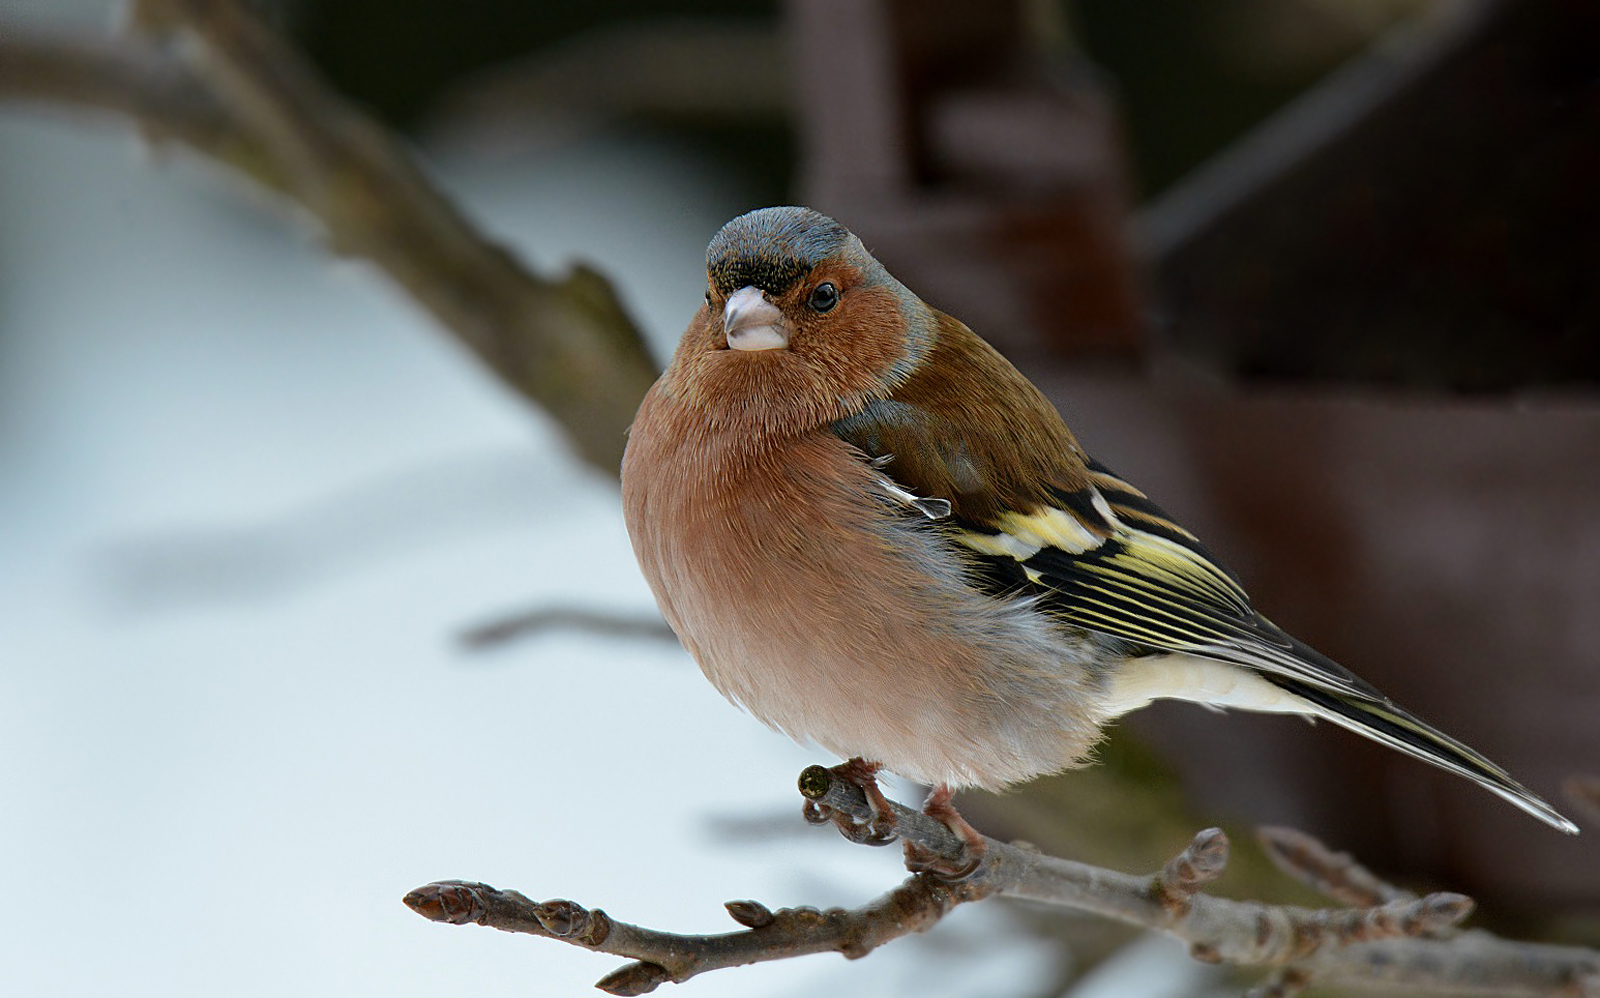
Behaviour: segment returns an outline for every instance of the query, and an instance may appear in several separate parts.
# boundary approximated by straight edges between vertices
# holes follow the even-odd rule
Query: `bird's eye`
[[[708,289],[704,295],[704,300],[707,307],[710,307],[712,304],[712,298],[711,293]]]
[[[809,307],[819,313],[828,312],[837,305],[840,297],[838,290],[833,283],[822,283],[813,290],[808,301]]]

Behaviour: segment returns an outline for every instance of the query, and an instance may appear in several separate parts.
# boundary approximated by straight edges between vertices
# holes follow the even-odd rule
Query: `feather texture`
[[[1126,641],[1127,660],[1108,683],[1102,707],[1106,719],[1166,697],[1210,705],[1320,717],[1474,781],[1558,829],[1575,833],[1576,826],[1482,755],[1403,710],[1353,673],[1288,635],[1254,610],[1238,580],[1190,533],[1143,493],[1074,448],[1059,453],[1066,469],[1042,479],[1083,482],[1076,490],[1047,485],[1048,499],[1023,511],[967,505],[968,513],[950,539],[992,564],[974,577],[996,597],[1028,596],[1039,609],[1078,629]],[[913,477],[927,465],[901,462],[897,456],[884,467],[908,490],[935,490],[941,476]],[[871,458],[888,438],[857,418],[838,427]]]
[[[959,321],[930,308],[890,276],[842,226],[805,208],[759,210],[728,223],[708,249],[708,297],[634,423],[623,467],[624,510],[637,556],[669,623],[719,690],[777,729],[932,783],[997,787],[1082,762],[1105,722],[1160,697],[1321,717],[1470,779],[1565,832],[1577,828],[1482,755],[1407,713],[1354,674],[1291,637],[1255,611],[1239,580],[1192,534],[1145,494],[1085,454],[1048,400],[1004,358]],[[757,293],[781,315],[781,349],[729,350],[720,313],[730,298],[754,303]]]

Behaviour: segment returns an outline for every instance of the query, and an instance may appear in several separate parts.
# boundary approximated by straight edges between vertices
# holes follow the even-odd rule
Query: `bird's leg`
[[[962,843],[961,852],[954,858],[946,858],[932,852],[907,839],[904,844],[907,868],[914,873],[929,873],[945,879],[958,880],[971,875],[978,867],[987,849],[983,836],[964,819],[953,805],[953,791],[946,785],[941,784],[930,793],[924,805],[924,813],[944,824]]]
[[[871,810],[871,816],[860,823],[844,812],[808,800],[804,806],[804,815],[808,821],[819,824],[831,820],[845,837],[853,842],[877,845],[887,844],[896,837],[897,819],[889,803],[877,785],[876,775],[883,766],[879,763],[869,763],[858,756],[829,769],[832,775],[861,789]]]

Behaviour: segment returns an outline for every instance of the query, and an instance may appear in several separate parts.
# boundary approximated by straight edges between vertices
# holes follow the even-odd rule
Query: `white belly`
[[[1230,664],[1182,655],[1166,655],[1131,660],[1112,677],[1106,692],[1108,717],[1116,717],[1145,706],[1157,699],[1178,699],[1220,708],[1235,708],[1263,712],[1317,715],[1321,713],[1313,704],[1276,686],[1252,671]]]

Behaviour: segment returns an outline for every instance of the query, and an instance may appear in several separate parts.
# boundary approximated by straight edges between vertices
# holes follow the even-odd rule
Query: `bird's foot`
[[[945,825],[961,842],[961,849],[955,857],[948,857],[933,852],[909,840],[904,841],[906,867],[913,873],[926,873],[948,880],[961,880],[976,871],[986,853],[987,847],[984,837],[961,816],[953,804],[953,791],[947,786],[941,785],[931,792],[924,805],[924,813]]]
[[[835,777],[859,788],[863,793],[871,810],[871,816],[862,822],[842,811],[810,801],[804,804],[804,817],[815,825],[832,821],[844,837],[853,842],[874,845],[884,845],[896,839],[898,821],[890,804],[877,785],[876,775],[881,768],[881,764],[867,762],[858,757],[830,768],[829,772]]]

